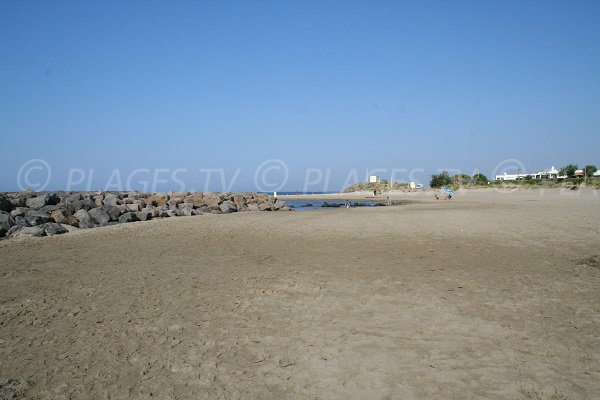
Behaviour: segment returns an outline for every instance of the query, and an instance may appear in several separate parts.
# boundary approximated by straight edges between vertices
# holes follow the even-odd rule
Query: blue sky
[[[43,159],[52,169],[47,189],[64,189],[69,179],[74,183],[81,175],[95,189],[126,180],[132,171],[139,170],[130,186],[158,175],[169,177],[155,188],[165,190],[180,188],[171,177],[174,169],[187,190],[221,189],[223,180],[231,190],[256,190],[257,179],[280,190],[303,190],[308,169],[321,170],[324,178],[307,190],[338,190],[356,175],[361,181],[368,169],[381,169],[380,176],[394,173],[398,180],[416,179],[426,183],[429,175],[443,168],[471,173],[477,169],[489,176],[504,159],[516,159],[529,171],[571,163],[600,165],[600,1],[304,1],[206,2],[196,1],[0,2],[0,132],[3,150],[0,159],[0,190],[18,190],[20,169],[31,159]],[[282,160],[288,170],[287,180],[282,168],[256,174],[257,166],[270,159]],[[223,169],[209,183],[201,169]],[[45,180],[44,170],[30,172],[29,181]]]

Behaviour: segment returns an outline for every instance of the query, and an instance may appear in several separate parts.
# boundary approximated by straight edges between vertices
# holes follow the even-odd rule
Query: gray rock
[[[38,209],[38,211],[48,213],[48,214],[55,210],[59,208],[59,206],[57,205],[47,205]]]
[[[59,234],[63,234],[68,232],[68,230],[58,223],[46,223],[41,226],[47,236],[51,236]]]
[[[272,209],[272,204],[270,203],[262,203],[258,205],[260,211],[271,211]]]
[[[14,218],[15,222],[15,225],[24,226],[30,226],[30,224],[25,220],[24,216],[20,215]]]
[[[76,227],[71,225],[65,224],[60,224],[62,228],[64,228],[67,232],[71,232],[79,230],[80,229]]]
[[[112,222],[113,221],[118,221],[120,214],[121,216],[121,211],[119,207],[117,206],[105,205],[101,207],[100,208],[100,209],[105,211],[110,217]]]
[[[175,198],[171,198],[167,203],[171,208],[176,208],[178,204],[183,203],[183,199],[179,197]]]
[[[106,206],[117,206],[118,204],[118,199],[116,195],[111,193],[109,193],[104,196],[103,204]]]
[[[31,209],[35,210],[39,209],[48,204],[49,200],[49,198],[48,194],[44,194],[36,197],[32,197],[27,199],[26,202],[27,207],[31,208]]]
[[[93,221],[92,218],[86,210],[82,209],[79,209],[73,216],[78,220],[77,224],[79,228],[86,229],[92,228],[96,226]]]
[[[19,226],[14,226],[8,231],[7,236],[10,237],[27,237],[25,236],[40,237],[46,234],[43,228],[38,226],[29,227]]]
[[[135,212],[127,212],[119,217],[119,222],[122,223],[134,222],[139,220]]]
[[[235,203],[229,200],[227,200],[225,201],[219,205],[219,208],[222,213],[229,213],[236,212],[237,210]]]
[[[111,217],[107,212],[100,208],[93,208],[88,211],[88,213],[95,222],[100,225],[105,225],[109,222],[110,222],[112,218]]]
[[[0,237],[1,237],[5,236],[8,231],[15,225],[15,222],[12,216],[8,213],[4,211],[0,211]]]
[[[20,216],[24,216],[26,212],[30,210],[29,208],[25,207],[16,207],[15,209],[10,212],[10,215],[14,217]]]
[[[203,215],[203,211],[202,211],[199,209],[193,209],[192,212],[193,215]]]
[[[38,211],[33,211],[29,210],[24,216],[25,220],[32,226],[39,225],[45,223],[52,221],[51,220],[50,216],[46,213]]]
[[[258,204],[256,203],[248,203],[247,206],[248,211],[260,211],[260,208]]]
[[[135,214],[139,221],[144,221],[152,219],[152,213],[147,211],[138,211],[140,212],[136,212]]]
[[[192,216],[193,209],[191,208],[187,208],[187,207],[185,208],[177,209],[175,212],[177,216]]]
[[[74,193],[67,197],[67,203],[72,203],[77,202],[82,200],[82,197],[80,193]]]
[[[137,212],[141,210],[141,208],[139,204],[131,203],[127,203],[126,205],[125,203],[125,208],[129,211],[133,212]]]

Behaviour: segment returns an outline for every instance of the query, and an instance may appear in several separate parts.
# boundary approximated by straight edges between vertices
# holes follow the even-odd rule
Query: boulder
[[[71,232],[79,230],[80,229],[72,225],[68,224],[60,224],[62,228],[64,228],[67,232]]]
[[[7,212],[11,212],[15,207],[15,206],[9,199],[6,195],[2,194],[0,194],[0,211]]]
[[[100,195],[95,195],[97,196],[93,196],[94,203],[96,207],[100,207],[104,204],[103,202],[104,196]]]
[[[12,216],[8,213],[4,211],[0,211],[0,237],[1,237],[5,236],[8,231],[15,225],[15,222]]]
[[[24,216],[21,215],[14,217],[15,225],[24,226],[30,226],[30,224],[25,220]]]
[[[42,227],[44,231],[47,236],[51,236],[59,234],[63,234],[68,232],[68,230],[58,223],[47,223],[40,226],[41,227]]]
[[[118,221],[120,214],[121,216],[121,211],[119,207],[117,206],[107,205],[103,205],[105,206],[100,207],[100,209],[106,212],[110,217],[111,221]]]
[[[139,221],[144,221],[152,219],[153,215],[152,216],[152,212],[144,211],[138,211],[140,212],[136,212],[135,214]]]
[[[234,202],[229,200],[227,200],[225,201],[219,205],[219,209],[224,213],[229,213],[236,212],[237,210],[237,208]]]
[[[270,203],[259,203],[258,206],[260,211],[271,211],[272,209],[272,204]]]
[[[25,207],[16,207],[15,209],[10,212],[10,215],[14,217],[20,216],[24,216],[27,211],[29,211],[29,208]]]
[[[69,216],[69,214],[66,210],[62,209],[57,209],[50,212],[50,216],[53,221],[57,223],[66,223],[67,220]]]
[[[38,209],[38,211],[48,213],[48,214],[55,210],[59,208],[59,206],[57,205],[47,205]]]
[[[123,223],[134,222],[139,220],[135,212],[127,212],[120,216],[118,222]]]
[[[31,197],[26,200],[26,206],[32,209],[35,210],[39,209],[48,204],[49,200],[49,195],[47,194],[43,194],[36,197]]]
[[[30,210],[30,211],[26,212],[24,216],[25,221],[26,220],[29,225],[33,226],[42,224],[48,222],[52,221],[51,220],[50,216],[46,213],[38,211],[34,211]]]
[[[176,210],[175,212],[177,216],[192,216],[193,214],[193,209],[191,208],[187,208],[181,208]]]
[[[118,204],[118,199],[116,195],[112,193],[109,193],[105,195],[103,201],[103,205],[108,206],[117,206]]]
[[[8,231],[7,236],[10,237],[24,237],[28,236],[35,237],[40,237],[46,234],[43,228],[39,226],[28,227],[22,226],[14,226]]]
[[[193,209],[192,211],[192,215],[203,215],[203,211],[202,211],[199,209]]]
[[[177,198],[172,198],[166,202],[171,208],[175,208],[179,205],[177,204],[183,203],[183,198],[179,197],[175,197]]]
[[[150,214],[152,218],[160,216],[159,215],[159,210],[155,207],[149,206],[151,207],[146,207],[142,208],[141,212],[145,212]]]
[[[125,206],[126,210],[129,211],[133,212],[137,212],[141,210],[141,208],[139,204],[130,203],[126,203]]]
[[[167,203],[169,199],[168,195],[163,193],[157,193],[147,197],[145,200],[146,205],[153,206],[162,206],[167,205]]]
[[[93,208],[88,211],[88,213],[95,222],[100,225],[105,225],[109,222],[110,222],[112,218],[111,217],[108,213],[99,207],[97,208]]]
[[[95,227],[95,225],[89,213],[85,210],[84,209],[80,209],[73,215],[77,220],[78,227],[83,229],[87,229]]]
[[[247,206],[247,210],[250,211],[261,211],[259,205],[256,203],[248,203]]]
[[[82,200],[82,197],[80,193],[74,193],[70,195],[69,195],[66,200],[66,203],[73,203]]]

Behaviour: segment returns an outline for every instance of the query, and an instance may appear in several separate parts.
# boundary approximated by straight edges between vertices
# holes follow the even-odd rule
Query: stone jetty
[[[250,211],[290,211],[283,201],[268,195],[257,193],[200,193],[180,192],[158,193],[124,192],[45,192],[21,191],[23,192],[0,193],[0,238],[27,236],[50,236],[80,229],[87,229],[115,224],[183,216],[195,216],[207,213],[221,214]]]

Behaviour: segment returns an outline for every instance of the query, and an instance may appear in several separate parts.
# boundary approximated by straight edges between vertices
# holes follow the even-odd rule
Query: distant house
[[[371,176],[369,176],[369,183],[380,183],[381,181],[381,177],[373,175]]]
[[[502,175],[496,175],[495,178],[497,180],[511,181],[512,180],[522,180],[527,178],[528,176],[534,179],[554,179],[558,178],[559,171],[553,166],[549,170],[545,171],[540,171],[533,173],[520,172],[516,174],[509,174],[506,172]]]
[[[580,169],[576,170],[574,174],[576,178],[577,177],[584,177],[585,173],[583,169]]]

